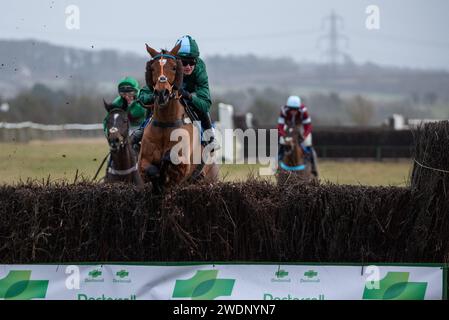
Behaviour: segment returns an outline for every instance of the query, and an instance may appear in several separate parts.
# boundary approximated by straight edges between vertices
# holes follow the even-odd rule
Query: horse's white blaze
[[[118,129],[115,127],[113,127],[109,129],[110,134],[111,133],[115,133],[118,132]]]

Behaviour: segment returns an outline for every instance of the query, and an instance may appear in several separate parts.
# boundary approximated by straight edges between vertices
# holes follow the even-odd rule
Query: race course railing
[[[0,142],[27,142],[31,140],[47,140],[63,138],[86,138],[99,137],[103,136],[103,126],[101,123],[91,124],[66,124],[54,125],[40,124],[27,121],[28,122],[14,123],[0,122]]]

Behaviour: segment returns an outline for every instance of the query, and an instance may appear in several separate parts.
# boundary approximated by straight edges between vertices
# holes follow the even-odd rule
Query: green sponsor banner
[[[32,280],[30,279],[32,271],[30,270],[10,270],[5,277],[0,280],[0,298],[6,299],[19,300],[25,300],[39,298],[45,298],[48,286],[49,280]]]
[[[0,265],[0,299],[97,300],[166,300],[170,299],[181,300],[429,300],[447,299],[447,266],[431,264],[427,265],[363,265],[287,263],[282,265],[271,263],[224,263],[210,264],[193,263],[115,264],[95,264]]]

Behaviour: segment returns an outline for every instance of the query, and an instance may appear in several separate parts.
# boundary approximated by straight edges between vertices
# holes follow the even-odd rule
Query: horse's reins
[[[305,164],[293,166],[290,166],[286,164],[282,161],[279,162],[282,169],[288,171],[302,171],[306,169],[306,168]],[[295,114],[292,121],[291,126],[292,128],[296,128],[296,114]],[[286,152],[286,154],[290,154],[293,152],[293,148],[290,149],[290,150]],[[288,138],[293,139],[293,141],[295,140],[291,137]],[[295,130],[295,137],[296,135],[297,134]]]
[[[121,175],[119,176],[127,175],[134,172],[138,170],[138,164],[136,161],[136,165],[128,169],[124,170],[117,170],[111,167],[108,168],[108,173],[112,174],[113,175]],[[98,175],[112,151],[110,150],[103,160],[96,173],[92,181],[95,181],[98,176]],[[119,147],[121,148],[125,147],[128,143],[129,137],[125,139],[120,133],[119,137],[119,141],[120,143]],[[114,119],[114,126],[109,129],[109,133],[114,133],[118,131],[117,127],[115,126],[116,122],[116,119]],[[111,114],[113,110],[117,109],[122,110],[118,108],[115,108],[110,111]],[[134,134],[134,132],[130,135]]]
[[[102,162],[95,175],[93,179],[92,178],[92,182],[94,182],[98,176],[99,173],[103,166],[110,154],[110,151],[105,157]]]
[[[164,73],[164,67],[166,63],[167,59],[171,59],[177,61],[177,58],[174,56],[169,54],[161,53],[152,58],[154,61],[159,60],[160,72],[158,79],[158,83],[164,83],[168,82],[168,77]],[[159,121],[155,119],[152,120],[152,124],[156,127],[163,128],[178,128],[183,126],[187,124],[191,124],[192,120],[189,118],[182,118],[184,119],[179,119],[172,122],[165,122]],[[169,83],[170,87],[169,92],[169,99],[180,99],[180,94],[179,96],[178,90],[173,90],[175,85]],[[156,85],[153,86],[154,91],[156,91]],[[191,116],[186,110],[189,116]]]
[[[161,128],[178,128],[183,126],[187,124],[192,124],[193,114],[186,103],[185,110],[188,116],[187,118],[179,119],[172,122],[163,122],[153,119],[151,122],[153,126]],[[172,55],[164,53],[162,53],[153,57],[153,61],[159,59],[160,70],[160,74],[158,78],[158,83],[164,83],[168,82],[168,78],[164,75],[164,67],[166,63],[166,58],[171,59],[177,61],[176,57]],[[189,179],[195,180],[200,176],[205,164],[202,160],[200,165],[196,166],[192,174]],[[180,96],[177,89],[173,93],[174,84],[170,84],[169,97],[171,99],[180,99]],[[152,88],[156,91],[155,87],[156,85]]]
[[[111,175],[125,176],[130,174],[138,170],[138,164],[136,160],[136,164],[130,168],[129,169],[121,170],[114,169],[112,166],[112,162],[110,167],[108,167],[108,173],[113,174]],[[121,135],[119,136],[120,144],[120,149],[122,149],[126,147],[128,145],[129,137],[126,138],[126,139]],[[110,129],[117,129],[114,127]],[[110,151],[108,155],[112,152]]]

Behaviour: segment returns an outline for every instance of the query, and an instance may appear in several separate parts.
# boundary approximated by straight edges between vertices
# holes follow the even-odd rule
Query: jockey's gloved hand
[[[184,89],[180,89],[179,92],[179,93],[182,97],[184,99],[188,101],[191,101],[192,99],[192,94],[188,92],[188,91]]]
[[[282,135],[279,140],[279,143],[283,145],[285,145],[286,144],[285,139]]]

